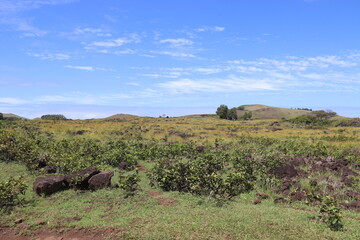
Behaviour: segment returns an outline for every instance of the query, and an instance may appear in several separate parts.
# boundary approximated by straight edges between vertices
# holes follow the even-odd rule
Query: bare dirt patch
[[[116,236],[124,230],[122,229],[117,229],[113,228],[105,229],[92,229],[88,228],[76,229],[71,229],[67,231],[60,229],[50,229],[45,227],[35,230],[31,230],[25,231],[19,228],[12,228],[4,226],[0,226],[0,233],[1,239],[12,240],[87,240],[89,239],[94,240],[113,239],[117,240],[122,239]]]

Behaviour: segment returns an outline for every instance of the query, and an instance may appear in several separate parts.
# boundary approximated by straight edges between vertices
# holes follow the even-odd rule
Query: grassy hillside
[[[20,119],[26,119],[28,118],[22,117],[20,116],[15,114],[9,113],[3,113],[4,118],[7,119],[5,118]]]
[[[121,113],[119,114],[113,115],[103,119],[109,120],[112,119],[129,118],[134,118],[139,116],[128,114]]]
[[[199,116],[195,117],[163,118],[130,117],[126,118],[62,121],[31,120],[27,121],[3,121],[0,125],[0,186],[12,176],[23,176],[28,188],[19,205],[9,204],[2,208],[0,198],[0,239],[91,239],[95,240],[108,239],[255,239],[360,239],[360,155],[359,151],[360,135],[360,126],[324,126],[312,128],[287,121],[276,121],[268,119],[245,121],[227,121],[211,116]],[[115,174],[111,182],[111,187],[94,191],[68,189],[46,197],[36,195],[32,188],[35,179],[46,175],[46,169],[38,169],[40,161],[56,168],[57,174],[66,175],[89,166],[94,166],[103,171],[113,170]],[[321,216],[320,210],[323,205],[319,197],[334,196],[338,201],[336,206],[329,205],[327,210],[340,208],[344,227],[343,231],[332,231]],[[138,176],[140,186],[132,196],[123,188],[123,178],[132,174]],[[133,165],[134,170],[119,171],[117,167],[122,160]],[[241,190],[244,183],[251,183],[252,189]]]
[[[283,118],[288,119],[296,117],[303,115],[311,115],[312,111],[307,110],[303,110],[284,108],[268,106],[264,105],[255,104],[253,105],[243,105],[240,107],[244,107],[244,110],[237,110],[238,115],[240,116],[244,114],[246,112],[251,112],[252,114],[252,119],[281,119]]]

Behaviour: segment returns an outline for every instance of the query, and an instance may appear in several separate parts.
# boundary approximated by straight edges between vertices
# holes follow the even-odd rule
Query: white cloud
[[[72,57],[68,54],[62,53],[27,53],[27,55],[34,57],[41,58],[39,59],[46,60],[67,60],[71,58]]]
[[[195,29],[195,31],[200,32],[213,31],[217,32],[221,32],[225,30],[225,27],[213,26],[214,27],[207,26],[203,26],[205,27],[201,27],[197,29]]]
[[[140,84],[136,82],[127,82],[124,84],[131,86],[140,86]]]
[[[25,32],[21,36],[30,37],[40,37],[45,35],[49,32],[40,29],[34,26],[31,18],[24,18],[19,15],[22,12],[28,11],[46,6],[64,4],[71,3],[78,0],[0,0],[0,24],[10,25],[14,27],[16,31]]]
[[[0,98],[0,104],[8,104],[12,105],[23,104],[27,102],[21,99],[15,98],[5,97],[7,98]]]
[[[151,53],[163,55],[167,55],[172,57],[181,58],[196,58],[196,56],[190,53],[169,51],[151,51]]]
[[[178,39],[164,39],[159,41],[159,43],[165,44],[163,43],[169,43],[172,47],[176,47],[189,46],[194,44],[194,42],[188,39],[180,38]]]
[[[124,49],[126,50],[116,51],[115,50],[114,54],[119,55],[134,54],[138,53],[137,52],[136,50],[128,49]]]
[[[132,43],[139,43],[140,41],[140,37],[136,34],[132,34],[126,37],[120,38],[104,41],[95,41],[89,44],[89,46],[98,47],[104,47],[108,48],[113,47],[119,47],[125,44]]]
[[[100,71],[111,71],[111,69],[102,68],[89,66],[77,66],[68,65],[64,66],[64,67],[72,69],[80,70],[91,71],[99,70]]]
[[[95,68],[91,66],[78,66],[66,65],[65,67],[67,68],[80,70],[93,71],[95,70]]]
[[[183,93],[206,92],[227,92],[248,91],[271,90],[278,90],[278,88],[267,79],[253,79],[236,77],[231,75],[226,79],[206,79],[198,80],[184,79],[173,81],[166,82],[158,84],[159,87],[167,89],[174,93]]]

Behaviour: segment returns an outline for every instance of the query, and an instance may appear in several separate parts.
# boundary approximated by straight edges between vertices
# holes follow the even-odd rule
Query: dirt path
[[[65,232],[65,231],[53,229],[50,229],[46,227],[31,231],[30,229],[25,231],[20,228],[21,227],[13,228],[2,226],[0,228],[0,239],[9,240],[90,240],[88,239],[95,240],[101,240],[110,238],[111,239],[118,240],[123,239],[116,236],[124,230],[121,229],[99,229],[97,230],[85,228],[79,229],[71,229]]]

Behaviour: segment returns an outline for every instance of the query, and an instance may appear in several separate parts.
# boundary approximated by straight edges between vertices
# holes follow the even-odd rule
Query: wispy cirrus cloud
[[[171,47],[175,47],[190,46],[194,44],[194,42],[188,39],[182,38],[175,39],[167,38],[169,39],[164,39],[159,41],[159,43],[164,44],[170,44]]]
[[[135,43],[140,43],[141,41],[140,36],[137,34],[131,34],[125,37],[113,39],[102,41],[94,41],[87,45],[87,48],[90,49],[95,47],[99,47],[110,48],[123,46],[124,44]]]
[[[178,51],[151,51],[151,53],[155,54],[171,56],[171,57],[180,58],[196,58],[197,56],[191,53],[184,52]]]
[[[205,26],[195,29],[196,32],[204,32],[208,31],[221,32],[225,30],[225,27],[214,26],[210,27],[212,26]]]
[[[40,29],[33,24],[33,18],[23,17],[21,13],[46,6],[53,6],[61,4],[65,4],[72,3],[78,0],[25,0],[27,1],[21,0],[2,0],[0,3],[0,24],[11,26],[14,30],[18,31],[23,32],[22,36],[29,37],[38,37],[45,36],[48,32],[48,31]]]
[[[42,53],[34,53],[28,52],[27,55],[33,57],[39,58],[43,60],[67,60],[71,58],[70,54],[64,53],[50,53],[46,52]]]
[[[64,67],[77,70],[92,71],[97,71],[95,70],[104,71],[110,71],[110,69],[96,67],[90,66],[79,66],[68,65],[64,66]]]
[[[17,98],[6,97],[4,98],[0,98],[0,104],[4,104],[15,105],[27,103],[27,101]]]
[[[159,87],[169,90],[173,93],[179,94],[184,93],[188,94],[198,92],[229,92],[248,91],[271,90],[271,91],[280,89],[273,83],[267,79],[253,79],[243,78],[231,75],[224,79],[203,79],[197,80],[187,79],[183,79],[161,83],[158,84]]]

